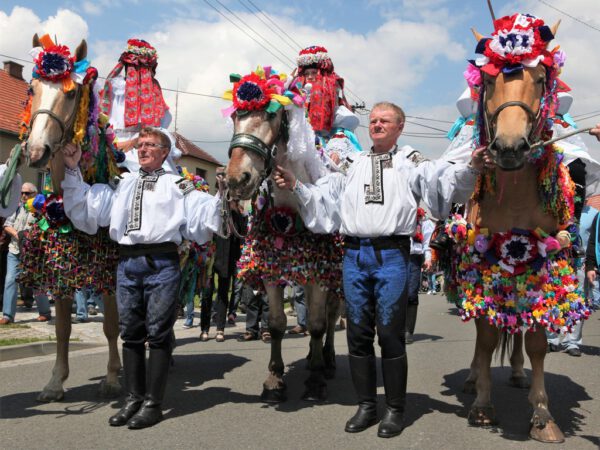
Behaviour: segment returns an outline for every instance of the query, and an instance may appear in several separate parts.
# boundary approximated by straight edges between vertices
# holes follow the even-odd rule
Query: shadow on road
[[[527,399],[528,390],[511,387],[508,383],[511,372],[510,367],[493,367],[491,371],[493,384],[492,401],[495,407],[499,425],[490,429],[490,433],[498,433],[505,439],[516,441],[525,441],[529,439],[529,424],[533,410]],[[545,385],[549,400],[550,410],[556,422],[566,436],[573,436],[580,430],[585,423],[586,418],[579,402],[591,400],[584,387],[576,383],[568,376],[545,372]],[[448,396],[455,396],[463,406],[457,414],[465,419],[465,428],[469,427],[466,420],[469,409],[476,396],[467,394],[462,391],[464,382],[469,374],[469,369],[463,369],[445,376],[443,385],[448,389],[441,394]],[[526,370],[527,375],[531,380],[531,370]],[[591,437],[591,442],[597,442],[598,438]]]

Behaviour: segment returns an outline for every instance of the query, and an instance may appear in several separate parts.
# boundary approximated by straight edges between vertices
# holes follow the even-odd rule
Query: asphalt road
[[[473,397],[462,393],[461,388],[468,371],[474,345],[474,325],[460,323],[443,297],[422,296],[417,327],[416,342],[408,347],[409,369],[407,408],[407,429],[398,437],[386,440],[376,437],[376,426],[358,435],[343,432],[345,422],[354,412],[354,394],[349,376],[344,331],[336,332],[338,373],[336,379],[329,382],[329,401],[318,405],[300,401],[305,376],[305,358],[309,337],[290,337],[284,340],[284,359],[287,365],[288,402],[275,407],[260,404],[259,397],[269,355],[269,346],[259,341],[240,343],[230,337],[225,343],[201,342],[193,334],[180,332],[181,321],[177,323],[178,344],[165,401],[165,420],[153,428],[139,431],[109,427],[107,420],[120,406],[120,401],[101,401],[96,395],[96,387],[104,372],[107,354],[103,348],[73,352],[71,356],[71,372],[64,401],[51,404],[38,404],[34,398],[49,378],[54,356],[48,356],[0,362],[0,449],[89,449],[93,448],[162,449],[195,448],[226,449],[237,448],[310,449],[407,448],[430,449],[536,449],[544,446],[528,439],[528,424],[532,411],[525,391],[508,387],[509,367],[502,368],[496,360],[492,372],[495,385],[493,395],[500,425],[489,430],[467,426],[466,416]],[[566,442],[553,448],[596,449],[600,447],[600,333],[600,314],[595,314],[585,323],[583,357],[575,358],[563,353],[550,353],[546,360],[546,382],[552,414],[567,437]],[[379,380],[379,401],[383,407],[383,386]],[[291,317],[288,326],[296,323]]]

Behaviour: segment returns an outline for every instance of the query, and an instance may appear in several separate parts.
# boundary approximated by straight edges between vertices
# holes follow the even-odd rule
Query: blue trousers
[[[143,256],[121,257],[117,269],[117,303],[119,315],[120,334],[126,346],[143,344],[147,340],[151,348],[172,348],[172,329],[176,319],[176,305],[178,301],[178,292],[180,277],[179,257],[176,252]]]
[[[361,239],[360,250],[346,248],[343,263],[343,282],[346,301],[347,323],[347,337],[350,354],[356,356],[367,356],[374,355],[374,346],[375,330],[377,330],[378,340],[383,358],[395,358],[405,355],[405,327],[407,303],[408,251],[403,249],[393,249],[375,250],[367,239]]]

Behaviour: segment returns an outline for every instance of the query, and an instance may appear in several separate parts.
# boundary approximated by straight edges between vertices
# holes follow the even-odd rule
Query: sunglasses
[[[34,192],[26,191],[22,191],[21,194],[22,195],[32,195],[36,193]]]

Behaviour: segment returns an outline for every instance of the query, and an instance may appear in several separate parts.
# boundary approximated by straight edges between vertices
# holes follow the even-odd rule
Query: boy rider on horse
[[[427,161],[415,150],[408,146],[399,147],[396,143],[402,132],[405,119],[402,109],[391,103],[383,102],[375,105],[370,115],[369,133],[373,144],[371,151],[358,153],[346,174],[334,173],[321,178],[314,186],[299,183],[291,172],[279,167],[273,178],[279,187],[292,190],[296,195],[304,222],[311,231],[321,233],[339,232],[346,236],[343,274],[348,320],[347,336],[351,374],[359,400],[358,412],[346,423],[346,432],[363,431],[377,422],[376,403],[376,373],[374,345],[375,329],[378,333],[382,357],[382,366],[387,408],[378,430],[378,436],[386,438],[398,435],[402,432],[408,368],[405,349],[405,328],[407,305],[407,277],[410,236],[414,234],[419,200],[423,200],[435,216],[443,217],[447,214],[452,202],[465,202],[472,192],[478,171],[492,162],[481,150],[476,150],[469,164],[452,164],[445,161]]]
[[[123,341],[123,357],[124,377],[128,394],[125,404],[108,422],[113,426],[127,425],[132,429],[150,427],[162,420],[161,406],[164,395],[173,345],[172,329],[176,319],[180,271],[177,247],[184,238],[201,244],[208,241],[221,225],[221,198],[195,190],[192,182],[175,174],[167,173],[162,166],[171,149],[171,141],[165,132],[153,127],[146,127],[141,130],[136,144],[140,167],[139,173],[124,173],[115,187],[104,184],[87,185],[83,181],[78,166],[82,149],[70,143],[63,149],[66,171],[63,183],[65,211],[77,228],[88,233],[95,233],[99,227],[109,226],[110,237],[119,243],[120,257],[117,272],[117,302],[120,321],[120,334]],[[146,341],[149,345],[148,373],[146,373],[145,350]]]

